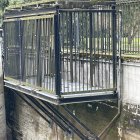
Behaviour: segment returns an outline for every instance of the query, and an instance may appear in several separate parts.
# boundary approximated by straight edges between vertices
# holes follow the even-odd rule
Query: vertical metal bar
[[[89,19],[88,21],[89,17],[88,19],[89,15],[86,11],[86,16],[85,14],[86,18],[86,57],[85,55],[86,58],[84,59],[88,60],[88,35],[89,31],[88,33],[88,27],[89,27],[88,23]],[[86,79],[87,89],[85,90],[88,90],[88,62],[86,62],[86,71],[85,69],[86,73],[87,74],[85,74],[87,78],[86,77],[87,81]]]
[[[69,26],[70,30],[69,28],[70,34],[69,32],[70,40],[70,75],[71,79],[70,77],[72,83],[73,81],[73,38],[72,25],[72,12],[69,12],[69,18],[70,18],[69,22]]]
[[[68,39],[69,35],[69,25],[68,27],[69,23],[69,20],[68,19],[69,15],[67,11],[66,14],[66,21],[67,19],[66,25],[67,33],[66,38],[67,36],[66,43],[67,43],[66,48],[67,55],[66,58],[66,68],[67,66],[66,70],[67,80],[67,84],[66,89],[67,87],[67,92],[69,92],[69,60],[68,62],[69,56],[69,46],[68,48],[69,44],[69,37]]]
[[[81,82],[81,71],[80,73],[81,68],[80,57],[81,59],[80,55],[81,47],[80,41],[81,43],[81,32],[80,28],[81,30],[81,25],[80,20],[81,14],[84,12],[80,12],[80,14],[78,11],[76,18],[76,22],[77,26],[76,29],[77,27],[76,31],[77,37],[77,41],[75,41],[79,43],[77,44],[78,46],[77,45],[78,49],[77,47],[78,58],[77,59],[78,63],[79,67],[78,65],[79,69],[78,71],[80,72],[78,72],[79,76],[79,80],[78,78],[79,82],[78,80],[79,84],[79,91],[82,89],[80,88]]]
[[[105,76],[104,81],[104,88],[108,89],[107,88],[107,81],[108,83],[107,75],[107,71],[106,73],[107,69],[107,45],[108,47],[107,36],[108,38],[107,33],[108,33],[107,29],[108,23],[107,25],[108,18],[107,20],[108,15],[107,17],[108,13],[105,13],[105,22],[104,20],[105,24],[105,61],[104,66],[105,64],[104,69]]]
[[[111,36],[112,38],[111,33],[111,29],[112,31],[111,24],[111,20],[112,14],[109,13],[109,38],[108,36],[109,40],[108,38],[109,42],[108,45],[109,43],[108,47],[109,45],[108,52],[109,50],[109,55],[111,55]],[[111,60],[109,58],[109,66],[108,64],[109,68],[109,72],[108,77],[109,81],[108,84],[108,88],[110,88],[111,78],[110,79],[111,75],[110,77],[111,73],[110,72],[111,62],[110,64]]]
[[[24,35],[25,31],[26,30],[24,30],[26,26],[26,21],[23,21],[20,23],[22,28],[20,28],[21,32],[21,44],[22,42],[21,47],[21,70],[22,74],[21,72],[22,79],[21,77],[22,81],[24,81],[26,80],[26,77],[25,72],[26,74],[25,65],[25,33]],[[22,24],[21,25],[21,23],[22,23]]]
[[[61,61],[60,57],[61,59],[60,52],[60,44],[59,40],[60,42],[59,37],[59,11],[57,8],[57,12],[55,16],[54,14],[54,36],[55,50],[55,85],[56,95],[60,96],[61,86],[61,75],[60,73],[61,69],[61,65],[60,67],[61,63]]]
[[[117,51],[117,47],[116,49],[117,45],[116,42],[117,44],[116,32],[117,34],[116,27],[116,21],[117,23],[116,18],[116,6],[113,6],[112,9],[113,10],[112,15],[112,43],[113,47],[112,45],[113,51],[113,88],[116,89],[117,85],[117,70],[116,66],[117,62],[116,64],[117,58],[117,53],[116,55]]]
[[[99,24],[100,20],[99,16],[100,17],[99,15],[101,14],[98,12],[97,13],[97,23],[96,21],[97,27],[97,51],[98,49],[97,58],[97,69],[98,67],[97,72],[97,82],[98,80],[97,84],[98,83],[97,87],[99,90],[100,84],[100,66],[99,62],[100,56],[99,57],[100,53],[99,50],[100,52],[100,26]]]
[[[50,89],[50,70],[49,66],[50,68],[50,62],[49,64],[50,58],[50,49],[52,44],[51,43],[51,39],[50,35],[51,33],[50,24],[51,20],[50,19],[46,19],[46,25],[47,29],[46,30],[47,32],[48,44],[47,59],[47,88]]]
[[[84,82],[84,67],[85,61],[84,63],[85,51],[85,45],[84,41],[85,33],[85,28],[84,30],[85,26],[85,21],[86,23],[85,18],[85,12],[83,12],[82,17],[82,21],[83,19],[81,30],[82,28],[82,41],[81,41],[83,45],[82,48],[82,53],[83,57],[80,58],[82,58],[81,62],[82,70],[82,75],[83,73],[82,77],[83,75],[81,82],[83,84],[81,84],[83,87],[82,86],[83,92],[85,87]]]
[[[6,76],[8,73],[7,74],[8,71],[8,62],[7,64],[8,58],[8,32],[7,23],[4,23],[4,69]]]
[[[32,23],[33,24],[32,27],[32,32],[31,36],[32,34],[32,39],[31,43],[33,55],[32,58],[32,64],[33,62],[32,67],[33,73],[32,71],[34,78],[36,74],[35,60],[35,54],[36,56],[35,52],[36,54],[35,49],[34,39],[35,31],[34,33],[35,29],[35,20],[33,20]],[[33,83],[35,86],[35,82],[36,82],[34,79]]]
[[[89,42],[90,56],[90,84],[92,88],[93,84],[93,49],[92,46],[93,48],[92,44],[93,46],[92,42],[93,32],[92,25],[93,27],[92,22],[92,12],[89,13],[89,17],[90,31]]]
[[[66,15],[63,13],[61,13],[61,27],[62,35],[61,33],[62,39],[61,37],[62,41],[61,40],[62,48],[62,53],[63,51],[62,55],[63,53],[62,60],[63,66],[62,70],[63,74],[63,79],[62,84],[63,82],[63,86],[62,89],[64,93],[65,91],[65,83],[66,79],[64,78],[66,78],[65,73],[65,43],[64,43],[66,38],[65,33],[66,35],[66,25],[65,27],[66,19]]]
[[[96,26],[97,28],[96,21],[96,14],[94,11],[93,16],[93,37],[94,41],[93,45],[94,51],[94,57],[93,55],[94,61],[94,88],[96,88]]]
[[[74,51],[75,57],[75,61],[74,59],[75,63],[75,67],[74,65],[75,69],[75,91],[77,91],[77,78],[78,80],[77,76],[78,78],[77,69],[77,45],[76,40],[77,42],[76,37],[76,12],[73,13],[74,17],[74,45],[75,53]]]
[[[20,61],[19,64],[20,65],[19,68],[20,66],[19,70],[20,80],[22,80],[22,66],[21,68],[22,64],[22,27],[21,29],[22,25],[21,22],[23,21],[19,21],[19,58],[20,56],[19,61]]]
[[[101,66],[101,77],[100,75],[101,79],[100,77],[101,81],[101,88],[103,88],[103,78],[104,80],[103,75],[104,77],[103,70],[103,60],[104,46],[104,23],[105,25],[104,20],[104,15],[101,11],[101,18],[100,16],[101,22],[101,51],[102,55],[101,56],[101,60],[100,64]]]
[[[41,86],[42,84],[42,74],[41,61],[41,55],[40,57],[41,53],[41,47],[40,43],[41,31],[41,22],[38,18],[37,23],[37,28],[36,26],[37,32],[37,86]]]

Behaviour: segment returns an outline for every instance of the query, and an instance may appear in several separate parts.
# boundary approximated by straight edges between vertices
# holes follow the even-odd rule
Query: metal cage
[[[117,85],[117,50],[116,29],[117,31],[116,22],[117,24],[116,15],[116,9],[106,10],[84,9],[64,9],[54,8],[52,9],[40,9],[32,11],[30,10],[17,12],[13,12],[5,14],[4,25],[4,34],[5,66],[5,86],[25,93],[56,104],[60,104],[78,102],[86,102],[95,100],[116,99],[117,95],[116,93]]]

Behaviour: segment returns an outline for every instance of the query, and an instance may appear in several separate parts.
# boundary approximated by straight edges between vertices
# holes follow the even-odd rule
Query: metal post
[[[112,11],[113,9],[112,16],[112,43],[113,47],[112,45],[113,53],[113,88],[116,89],[117,87],[117,38],[116,33],[117,35],[116,26],[117,25],[116,22],[117,22],[116,19],[117,18],[116,15],[116,5],[115,5],[113,6],[112,7]]]
[[[55,49],[55,85],[56,95],[60,96],[61,86],[61,76],[60,72],[61,68],[61,61],[60,56],[61,58],[60,53],[60,47],[59,32],[59,11],[57,8],[57,11],[55,15],[54,16],[54,43],[55,47],[54,45]]]

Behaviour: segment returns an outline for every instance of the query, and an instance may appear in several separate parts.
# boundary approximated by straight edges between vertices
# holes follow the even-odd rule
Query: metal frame
[[[7,80],[5,78],[4,82],[4,86],[10,89],[12,89],[18,92],[21,94],[23,93],[31,96],[48,102],[56,105],[60,105],[76,103],[82,103],[87,102],[100,101],[117,100],[118,98],[118,94],[114,93],[114,91],[106,91],[106,95],[105,92],[99,92],[92,94],[93,93],[78,94],[64,95],[60,97],[58,95],[54,95],[49,93],[48,92],[38,88],[39,89],[29,86],[28,86],[23,83],[17,83],[17,81]]]
[[[26,85],[26,83],[16,81],[16,82],[11,79],[5,77],[4,84],[5,82],[5,87],[7,87],[15,90],[32,96],[49,102],[55,104],[68,104],[73,103],[88,102],[106,100],[114,100],[118,99],[116,91],[117,87],[117,75],[116,71],[117,57],[116,50],[117,52],[116,45],[116,11],[115,9],[109,10],[103,10],[83,9],[60,9],[57,7],[45,10],[43,9],[37,11],[39,17],[43,14],[44,17],[47,12],[47,15],[53,13],[54,15],[54,31],[55,57],[55,91],[56,95],[51,94],[47,91],[43,89],[37,88],[39,87],[34,87]],[[60,22],[60,14],[67,12],[71,15],[72,12],[76,12],[80,13],[81,12],[85,12],[89,13],[90,15],[90,27],[91,29],[93,24],[92,21],[92,16],[93,15],[88,12],[97,12],[104,13],[104,12],[112,14],[112,29],[113,39],[112,37],[113,52],[111,56],[113,60],[113,88],[108,89],[104,90],[100,90],[98,89],[97,91],[93,90],[83,91],[79,91],[67,92],[70,94],[62,94],[61,89],[62,87],[61,82],[61,57],[60,38],[59,32]],[[21,13],[7,14],[5,16],[5,21],[6,23],[11,20],[17,20],[17,19],[21,20],[19,28],[21,29],[22,20],[32,18],[31,16],[35,16],[35,14],[37,14],[32,11],[28,11],[26,12],[22,11]],[[40,32],[39,30],[37,43],[38,45],[37,56],[37,76],[37,86],[41,86],[42,77],[41,73],[40,50]],[[89,41],[90,47],[90,57],[92,57],[92,35],[92,31],[90,31],[90,37]],[[20,69],[23,70],[23,65],[22,67],[23,61],[23,55],[21,55],[20,62],[21,64]],[[20,43],[22,45],[22,41],[21,39],[22,35],[23,34],[19,33]],[[26,81],[24,76],[23,71],[22,72],[22,81]],[[21,53],[24,53],[23,46],[22,48],[21,46]],[[92,62],[90,58],[90,65],[92,65]],[[72,70],[71,76],[73,77],[73,72]],[[91,77],[91,84],[91,86],[93,82]],[[92,76],[92,70],[90,70],[91,74]],[[72,41],[72,37],[70,37],[71,39]],[[37,25],[40,26],[40,24]],[[72,44],[69,45],[72,46]]]

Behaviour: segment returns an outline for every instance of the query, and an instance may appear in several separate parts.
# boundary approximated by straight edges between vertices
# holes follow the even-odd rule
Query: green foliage
[[[128,39],[128,43],[130,46],[133,40],[134,39],[138,36],[140,25],[140,20],[139,16],[140,12],[140,5],[138,4],[129,4],[125,6],[124,5],[122,10],[123,12],[123,16],[122,14],[123,22],[123,37],[127,37]]]
[[[0,28],[2,25],[2,20],[4,8],[9,4],[8,0],[1,0],[0,3]]]
[[[0,3],[0,10],[4,10],[4,9],[9,3],[9,2],[5,0],[1,0]]]

